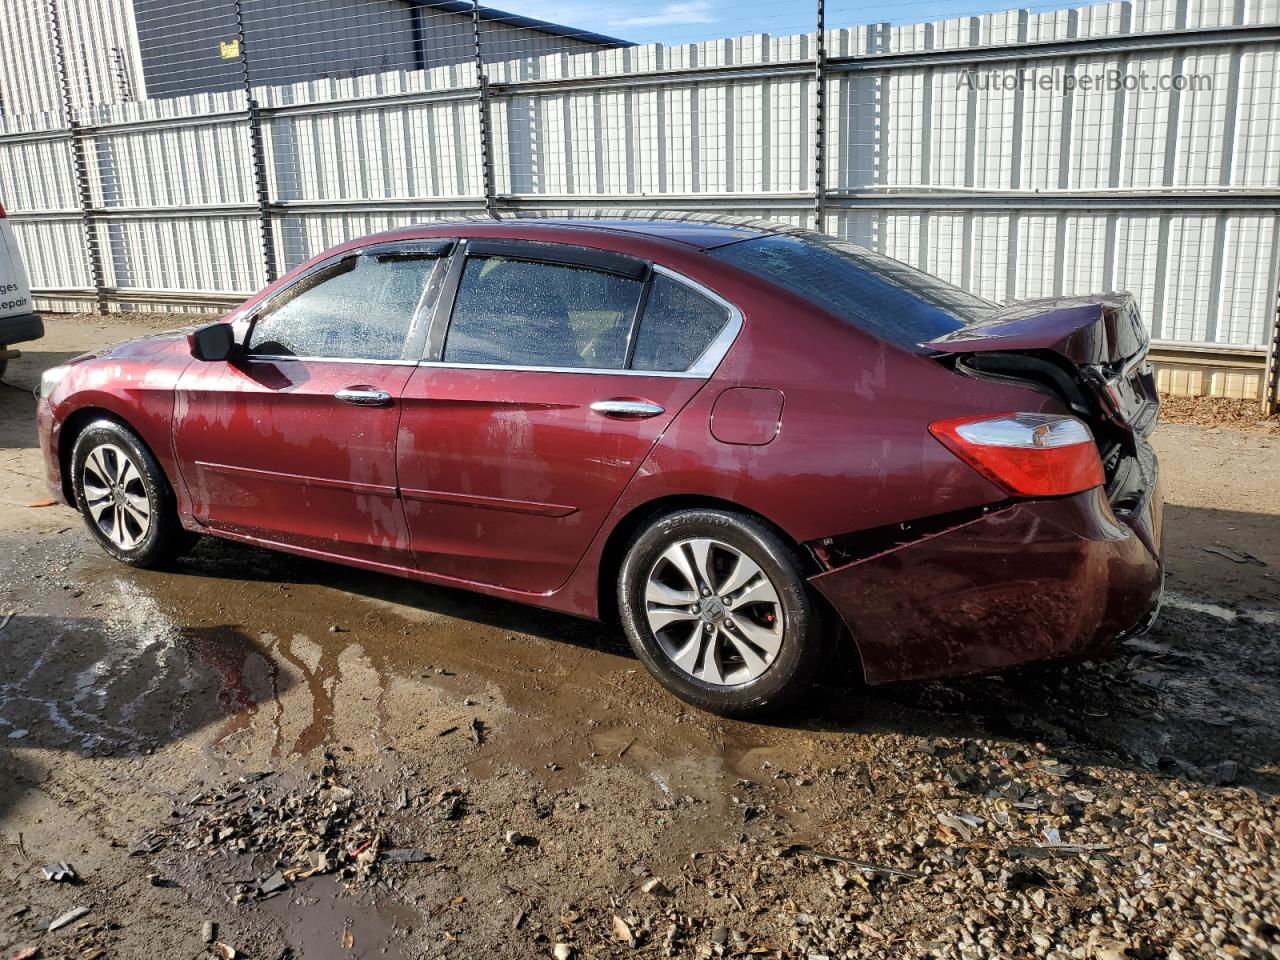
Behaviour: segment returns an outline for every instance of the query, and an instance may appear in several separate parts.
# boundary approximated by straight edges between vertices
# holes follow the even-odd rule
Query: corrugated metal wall
[[[141,99],[147,96],[139,55],[132,0],[61,0],[58,7],[68,56],[66,65],[73,104],[78,107],[130,98]],[[0,36],[3,40],[3,54],[0,58],[0,116],[61,111],[61,90],[55,69],[54,43],[49,28],[51,0],[1,0],[0,5]]]
[[[995,300],[1131,288],[1158,340],[1258,351],[1271,340],[1280,272],[1280,0],[1143,0],[1044,13],[1013,11],[898,27],[880,23],[828,34],[826,229],[937,273]],[[501,210],[581,213],[603,209],[705,210],[812,224],[815,126],[814,36],[751,37],[674,47],[653,46],[533,57],[491,65],[493,154]],[[406,223],[482,210],[483,173],[474,71],[469,64],[254,88],[261,106],[272,236],[282,268],[346,238]],[[93,224],[113,287],[147,292],[249,293],[264,281],[244,97],[229,93],[99,108],[86,117],[94,193]],[[13,118],[0,125],[0,194],[15,213],[37,289],[85,287],[82,265],[72,256],[80,229],[65,139],[30,134]],[[963,71],[1006,73],[1019,65],[1043,74],[1199,74],[1211,78],[1211,89],[1157,92],[973,87]]]
[[[472,62],[475,51],[471,15],[439,10],[403,0],[241,0],[244,34],[249,38],[251,82],[259,86],[285,85],[309,80],[424,69]],[[141,57],[151,96],[162,97],[236,89],[242,84],[239,60],[221,58],[220,42],[237,36],[235,8],[228,0],[182,0],[176,8],[173,0],[135,0]],[[490,59],[589,51],[598,45],[485,19],[481,25],[482,40]]]
[[[54,46],[49,25],[55,7],[65,38],[70,96],[75,107],[241,89],[240,60],[222,57],[220,43],[237,37],[236,5],[230,0],[3,0],[0,4],[0,37],[4,37],[4,55],[0,59],[0,116],[60,111],[61,89],[54,65]],[[244,31],[252,46],[251,80],[257,85],[278,85],[320,78],[423,69],[473,61],[472,17],[405,0],[240,0]],[[598,43],[484,18],[480,26],[487,60],[585,52],[600,48]]]

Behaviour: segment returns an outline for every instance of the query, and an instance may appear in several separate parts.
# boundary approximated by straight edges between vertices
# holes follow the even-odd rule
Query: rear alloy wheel
[[[829,646],[822,618],[807,589],[796,553],[771,527],[753,517],[722,510],[685,510],[658,519],[634,539],[623,562],[618,595],[624,627],[636,654],[669,690],[697,706],[727,715],[743,715],[781,706],[803,691],[813,680]]]
[[[157,566],[170,560],[189,539],[178,522],[173,494],[161,469],[148,449],[132,431],[116,421],[99,420],[87,427],[77,438],[72,455],[72,481],[77,504],[92,534],[111,555],[124,562],[139,566]]]
[[[759,566],[745,554],[725,542],[705,537],[679,540],[664,550],[652,567],[645,586],[645,620],[662,650],[681,671],[712,685],[727,686],[754,681],[766,671],[781,649],[785,619],[777,589]]]

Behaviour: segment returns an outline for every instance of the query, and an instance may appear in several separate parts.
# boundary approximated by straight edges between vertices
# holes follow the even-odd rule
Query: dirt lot
[[[646,677],[614,629],[444,590],[209,540],[172,572],[135,571],[105,559],[69,508],[29,506],[44,498],[29,392],[0,390],[0,957],[209,957],[657,957],[1280,957],[1280,871],[1277,850],[1280,774],[1280,437],[1270,430],[1166,424],[1156,433],[1168,495],[1169,602],[1155,630],[1106,662],[1036,668],[1000,677],[869,690],[837,675],[796,714],[770,725],[730,722],[685,709]],[[165,325],[158,319],[58,319],[7,375],[15,384],[34,386],[40,370],[88,348]],[[46,881],[40,868],[66,861],[75,880]]]

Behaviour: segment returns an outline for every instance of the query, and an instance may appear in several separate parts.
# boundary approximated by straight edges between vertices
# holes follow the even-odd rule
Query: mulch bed
[[[1255,427],[1276,431],[1280,430],[1280,415],[1274,414],[1264,419],[1259,401],[1202,396],[1192,397],[1161,394],[1160,421],[1168,423],[1193,424],[1202,426]]]

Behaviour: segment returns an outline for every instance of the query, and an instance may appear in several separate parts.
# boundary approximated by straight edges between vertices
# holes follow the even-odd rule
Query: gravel
[[[1024,956],[1059,958],[1114,957],[1280,956],[1276,828],[1280,807],[1251,790],[1197,788],[1131,771],[1088,765],[1061,772],[1058,760],[1041,743],[1025,749],[1003,740],[931,740],[898,756],[869,797],[850,796],[876,810],[866,827],[830,836],[825,850],[791,847],[770,850],[752,841],[688,865],[683,879],[691,889],[731,889],[755,921],[748,929],[746,947],[790,956],[992,958]],[[700,918],[672,913],[666,917],[719,956],[726,947],[722,930],[706,936]],[[963,769],[965,787],[957,788],[951,773]],[[825,775],[833,783],[845,778],[834,771]],[[788,911],[791,904],[807,904],[804,912]]]
[[[894,736],[876,737],[868,764],[830,766],[761,764],[758,778],[740,778],[734,791],[756,811],[734,841],[713,850],[697,851],[656,878],[638,864],[613,886],[596,889],[568,904],[531,896],[506,928],[540,956],[627,956],[637,951],[666,957],[885,958],[1103,960],[1280,957],[1277,837],[1280,803],[1255,788],[1187,778],[1188,762],[1176,777],[1092,752],[998,737]],[[329,757],[319,777],[295,790],[235,782],[193,796],[192,807],[211,811],[187,823],[185,848],[200,857],[220,848],[247,851],[280,869],[256,886],[244,885],[231,894],[235,901],[272,896],[318,872],[335,872],[352,892],[381,864],[399,859],[376,854],[385,835],[431,834],[442,847],[441,864],[472,855],[468,836],[501,811],[472,812],[462,821],[404,811],[392,793],[363,785],[357,768],[339,773]],[[548,839],[535,847],[526,835],[505,831],[505,846],[537,861],[547,843],[577,859],[582,850],[565,815],[549,811],[540,822]],[[676,799],[662,808],[668,817],[682,817],[691,798]],[[565,889],[582,889],[576,871],[559,865]],[[812,817],[808,831],[795,830],[797,812]]]

